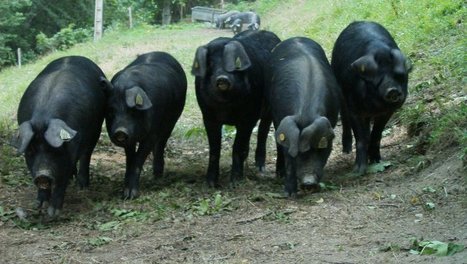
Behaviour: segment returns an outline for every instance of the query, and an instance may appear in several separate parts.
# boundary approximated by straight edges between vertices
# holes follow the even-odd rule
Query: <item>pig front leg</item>
[[[352,124],[352,129],[354,133],[356,144],[356,157],[354,169],[354,173],[356,173],[359,175],[365,175],[368,164],[368,150],[370,134],[370,120],[367,118],[361,118],[353,115],[351,120]]]
[[[382,136],[382,133],[387,123],[391,116],[391,114],[386,114],[386,115],[379,117],[375,118],[373,127],[371,133],[368,154],[370,163],[379,163],[381,159],[380,150],[380,144]]]
[[[233,148],[232,158],[231,179],[231,184],[234,188],[237,180],[243,179],[244,175],[244,163],[249,153],[249,143],[254,124],[246,124],[244,125],[240,125],[236,126],[237,132],[234,143]]]
[[[142,168],[145,161],[147,157],[153,148],[154,143],[150,142],[140,142],[138,149],[135,153],[135,146],[127,147],[125,148],[126,160],[126,170],[124,184],[124,199],[132,199],[136,198],[139,194],[139,180]]]
[[[206,176],[207,182],[209,187],[219,187],[218,181],[219,171],[219,164],[221,148],[221,136],[222,138],[221,132],[222,124],[217,122],[207,121],[205,120],[204,122],[206,130],[209,143],[209,163],[207,172]]]

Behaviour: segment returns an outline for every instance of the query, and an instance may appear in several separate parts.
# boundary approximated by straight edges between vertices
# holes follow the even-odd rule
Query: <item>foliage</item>
[[[20,25],[24,22],[26,18],[24,14],[20,12],[22,8],[29,6],[31,3],[27,0],[16,0],[12,1],[0,1],[0,12],[3,16],[0,16],[0,69],[7,65],[15,64],[14,45],[11,45],[18,37]]]
[[[13,0],[9,1],[0,1],[0,39],[0,70],[7,66],[16,64],[16,51],[19,47],[22,51],[22,64],[35,60],[38,56],[56,49],[62,50],[82,41],[75,40],[78,36],[89,35],[93,28],[94,24],[95,0],[84,0],[80,1],[68,0]],[[163,4],[167,4],[171,11],[172,21],[178,21],[182,19],[180,10],[184,7],[185,11],[184,15],[191,10],[190,8],[195,5],[215,5],[219,1],[211,0],[199,0],[195,1],[179,0],[106,0],[104,4],[104,26],[107,30],[128,27],[128,8],[132,7],[133,25],[161,23]]]
[[[37,44],[36,49],[40,54],[44,54],[48,52],[59,50],[65,50],[70,48],[74,45],[80,43],[91,40],[92,35],[92,31],[89,29],[80,28],[74,29],[75,25],[70,23],[66,28],[62,28],[59,32],[50,38],[48,38],[43,32],[39,33],[36,37]]]
[[[59,50],[64,50],[69,48],[76,44],[91,40],[92,35],[92,31],[88,29],[74,29],[74,24],[70,24],[70,25],[62,29],[57,33],[53,37],[49,38],[43,33],[39,33],[36,37],[37,44],[36,49],[40,54],[44,54],[48,52]]]
[[[200,215],[210,215],[221,212],[222,211],[230,211],[231,209],[230,205],[232,200],[227,198],[228,197],[224,196],[219,192],[217,192],[210,198],[203,198],[198,200],[192,205],[191,209],[195,214]]]
[[[410,251],[412,254],[423,255],[449,256],[464,250],[464,245],[452,243],[451,242],[447,243],[439,241],[433,240],[435,241],[423,241],[413,240],[412,247]]]

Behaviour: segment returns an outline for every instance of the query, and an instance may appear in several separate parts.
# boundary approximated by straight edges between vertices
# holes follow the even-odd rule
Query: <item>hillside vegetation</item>
[[[466,49],[465,24],[467,5],[464,0],[328,0],[262,0],[253,2],[241,1],[237,6],[227,5],[230,9],[255,10],[260,14],[263,28],[274,32],[282,39],[297,36],[306,36],[320,42],[329,58],[336,38],[349,23],[356,20],[371,20],[379,22],[391,32],[402,51],[412,61],[414,69],[409,77],[409,97],[402,109],[396,113],[384,133],[382,153],[388,166],[360,178],[349,176],[355,153],[348,155],[341,154],[340,136],[336,137],[334,149],[326,168],[326,175],[320,192],[303,194],[296,200],[282,199],[283,182],[275,178],[275,144],[271,135],[268,140],[268,150],[265,175],[256,175],[251,156],[246,167],[247,179],[236,189],[207,189],[204,176],[208,160],[208,145],[194,91],[194,79],[190,72],[196,48],[219,36],[233,36],[229,30],[217,30],[206,24],[185,22],[166,26],[139,25],[132,29],[106,30],[103,40],[78,44],[67,50],[52,53],[20,68],[12,67],[0,71],[0,255],[4,263],[183,263],[465,263],[467,251],[462,249],[467,243],[467,204],[465,198],[466,185],[467,133]],[[167,51],[180,61],[188,77],[188,93],[185,109],[169,141],[166,156],[166,175],[160,179],[151,179],[151,161],[146,162],[141,178],[141,197],[127,202],[121,199],[125,157],[122,149],[112,145],[104,128],[92,159],[90,189],[82,191],[72,184],[67,189],[63,213],[56,221],[44,221],[33,206],[37,188],[32,183],[24,161],[8,143],[17,130],[16,111],[20,98],[27,86],[50,61],[63,56],[78,55],[89,57],[101,67],[109,79],[139,54],[156,50]],[[222,146],[220,180],[227,181],[230,168],[234,129],[226,126]],[[439,242],[453,256],[437,257],[425,254],[426,242]]]

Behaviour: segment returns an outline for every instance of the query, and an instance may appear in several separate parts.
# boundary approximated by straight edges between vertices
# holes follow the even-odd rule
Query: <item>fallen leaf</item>
[[[374,174],[374,173],[383,172],[384,170],[392,165],[391,162],[387,161],[384,162],[376,163],[369,165],[367,169],[367,173]]]
[[[314,201],[318,204],[320,204],[324,202],[324,200],[325,199],[321,198],[319,199],[316,201]]]

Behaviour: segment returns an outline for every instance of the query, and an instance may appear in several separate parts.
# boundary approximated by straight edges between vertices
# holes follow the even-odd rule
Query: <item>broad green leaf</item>
[[[223,202],[222,195],[219,193],[217,193],[215,197],[214,202],[215,209],[220,209],[222,206]]]
[[[447,243],[439,241],[433,240],[435,241],[420,241],[414,240],[412,249],[410,251],[411,254],[427,255],[446,256],[450,256],[456,253],[463,251],[465,247],[464,245],[452,243]]]
[[[376,163],[369,165],[367,169],[367,173],[374,173],[383,172],[384,170],[392,165],[392,163],[388,161],[383,161],[385,162]]]
[[[448,250],[447,255],[450,256],[456,253],[463,251],[465,248],[465,246],[460,244],[450,243],[448,245]]]

